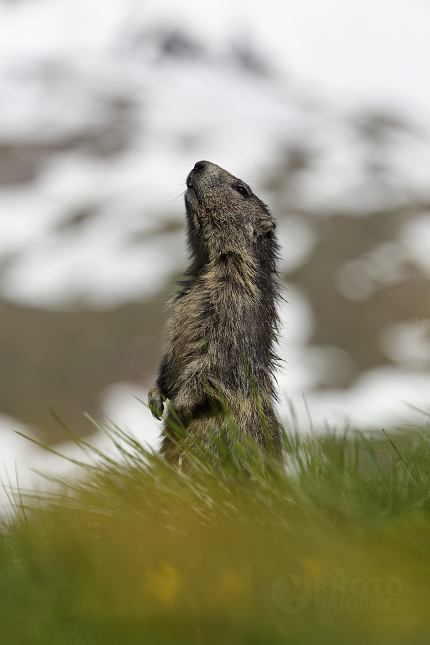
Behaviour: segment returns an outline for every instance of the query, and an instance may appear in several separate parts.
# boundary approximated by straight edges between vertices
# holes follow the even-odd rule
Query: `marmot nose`
[[[203,160],[198,162],[197,162],[194,167],[194,169],[196,172],[200,172],[204,170],[209,162]]]

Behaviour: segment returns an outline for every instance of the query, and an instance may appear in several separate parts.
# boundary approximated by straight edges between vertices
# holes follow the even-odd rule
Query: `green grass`
[[[83,466],[81,479],[58,485],[56,491],[43,495],[16,493],[14,517],[3,525],[0,543],[0,642],[6,644],[74,645],[123,643],[178,644],[390,643],[430,643],[430,437],[426,429],[415,428],[393,435],[375,434],[370,437],[349,431],[340,436],[328,432],[324,437],[304,436],[290,428],[285,433],[286,469],[254,450],[242,453],[239,465],[234,458],[215,458],[197,449],[188,455],[191,472],[179,472],[116,428],[103,427],[120,449],[117,461],[99,455],[96,466]],[[76,438],[86,451],[89,445]]]

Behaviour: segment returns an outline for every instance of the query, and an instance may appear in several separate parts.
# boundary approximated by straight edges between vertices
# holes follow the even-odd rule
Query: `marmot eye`
[[[244,186],[240,185],[236,186],[233,187],[233,188],[242,195],[246,197],[250,196],[249,195],[248,191]]]

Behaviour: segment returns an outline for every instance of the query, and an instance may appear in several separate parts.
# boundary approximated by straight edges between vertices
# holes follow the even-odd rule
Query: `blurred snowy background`
[[[183,193],[186,174],[198,159],[210,159],[248,182],[278,217],[282,254],[281,271],[286,288],[280,353],[285,362],[279,377],[282,417],[293,403],[305,429],[308,425],[304,394],[316,427],[351,424],[364,428],[392,427],[418,418],[408,404],[430,410],[430,4],[429,0],[288,0],[199,2],[187,0],[0,0],[0,462],[14,482],[15,462],[25,485],[29,480],[28,467],[59,469],[59,464],[11,431],[16,428],[71,453],[63,432],[46,411],[49,404],[81,436],[94,431],[82,412],[107,416],[154,447],[160,429],[134,395],[146,399],[161,352],[161,333],[172,282],[185,266]]]

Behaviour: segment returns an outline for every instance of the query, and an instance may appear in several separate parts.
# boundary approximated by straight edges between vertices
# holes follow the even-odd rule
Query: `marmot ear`
[[[260,237],[264,235],[270,231],[276,228],[276,223],[272,218],[268,217],[264,217],[259,220],[257,225],[256,232],[256,237]]]

